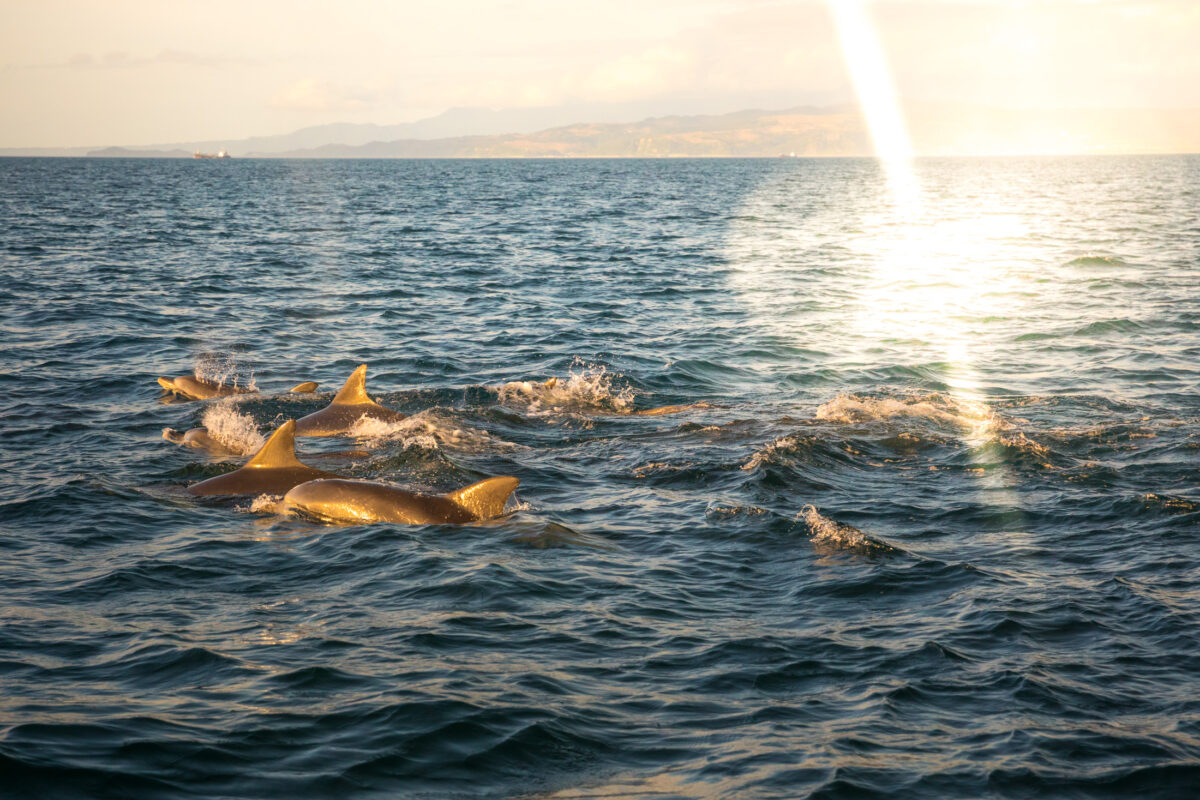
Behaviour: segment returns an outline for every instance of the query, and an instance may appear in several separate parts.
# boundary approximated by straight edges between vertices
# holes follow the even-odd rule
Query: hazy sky
[[[504,108],[602,102],[655,101],[665,113],[696,108],[718,111],[850,100],[847,79],[825,3],[803,0],[406,0],[398,2],[270,0],[173,2],[169,0],[0,0],[0,146],[80,146],[159,143],[281,133],[333,121],[393,123],[415,120],[457,106]],[[1045,0],[1026,2],[880,0],[870,5],[900,92],[909,99],[962,100],[1014,107],[1200,107],[1200,0]]]

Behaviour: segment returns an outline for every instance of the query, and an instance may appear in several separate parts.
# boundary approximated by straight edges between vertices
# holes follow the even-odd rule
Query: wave
[[[870,537],[857,528],[820,514],[814,506],[810,504],[804,506],[797,518],[802,521],[809,529],[812,541],[817,544],[833,545],[840,549],[865,551],[884,549],[889,549],[889,546]]]
[[[1107,334],[1128,334],[1143,329],[1144,324],[1129,318],[1113,318],[1115,319],[1099,320],[1081,327],[1072,333],[1076,336],[1091,336]]]
[[[938,425],[971,431],[983,429],[993,429],[1001,425],[999,418],[985,402],[961,400],[939,391],[925,394],[902,397],[886,397],[876,398],[852,394],[843,394],[819,406],[815,414],[815,419],[829,422],[852,423],[886,420],[903,417],[929,420]]]
[[[789,427],[801,429],[780,436],[755,450],[740,466],[745,472],[800,462],[821,469],[809,478],[843,467],[885,467],[890,464],[911,470],[916,465],[931,471],[1002,464],[1039,469],[1055,469],[1070,466],[1076,460],[1059,449],[1057,441],[1032,432],[1030,420],[1002,415],[983,402],[962,400],[938,391],[897,396],[840,395],[818,407],[812,420],[780,420]],[[827,429],[829,424],[855,426],[849,431]]]
[[[780,437],[755,452],[751,456],[741,468],[744,471],[753,471],[774,461],[778,454],[788,454],[793,452],[804,443],[805,438],[796,434]]]
[[[1069,267],[1096,268],[1119,268],[1129,266],[1128,262],[1116,256],[1087,255],[1087,256],[1078,257],[1066,262],[1064,266]]]

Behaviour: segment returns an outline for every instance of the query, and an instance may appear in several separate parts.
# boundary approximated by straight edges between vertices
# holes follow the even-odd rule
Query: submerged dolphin
[[[184,432],[164,427],[162,434],[162,439],[181,446],[204,451],[214,456],[233,455],[237,453],[214,438],[205,427],[197,427]]]
[[[680,405],[669,405],[628,412],[629,415],[636,416],[656,416],[673,414],[695,409],[703,409],[713,407],[709,403],[702,401],[696,403]]]
[[[235,395],[257,393],[256,389],[238,387],[234,385],[215,382],[190,376],[182,376],[177,378],[158,377],[157,382],[166,391],[188,400],[201,400]],[[299,384],[287,391],[293,393],[313,393],[318,387],[318,383],[310,381]]]
[[[669,405],[640,410],[619,411],[618,414],[628,416],[655,416],[675,414],[690,410],[712,408],[711,404],[701,401],[690,404]],[[558,377],[553,377],[540,384],[545,389],[554,389],[558,382]]]
[[[255,390],[222,383],[218,383],[190,376],[181,376],[173,379],[164,377],[157,378],[158,384],[165,390],[183,398],[191,400],[199,400],[243,394],[254,393]]]
[[[188,487],[188,491],[194,495],[234,495],[283,494],[299,484],[324,478],[337,478],[335,474],[304,465],[296,458],[294,443],[296,423],[289,419],[275,431],[259,451],[242,467],[232,472],[211,478]]]
[[[393,422],[405,419],[407,415],[386,408],[374,402],[365,391],[365,379],[367,364],[362,364],[355,370],[335,397],[330,405],[323,409],[300,419],[296,423],[296,435],[312,437],[346,435],[359,419],[365,417],[386,422]]]
[[[673,414],[695,409],[703,409],[713,407],[709,403],[702,401],[690,404],[660,406],[642,410],[632,410],[615,412],[620,415],[631,416],[656,416]],[[538,385],[545,389],[552,389],[556,387],[558,382],[558,377],[552,377]]]
[[[298,485],[287,492],[279,508],[285,511],[294,511],[323,520],[352,523],[389,522],[412,524],[467,523],[495,517],[502,513],[509,497],[520,482],[516,477],[502,476],[487,479],[448,494],[435,496],[415,494],[387,484],[344,479],[316,480]]]

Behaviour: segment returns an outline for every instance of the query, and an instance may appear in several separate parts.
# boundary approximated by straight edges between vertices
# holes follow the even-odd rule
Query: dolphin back
[[[393,522],[407,524],[462,524],[496,516],[502,513],[508,498],[519,483],[513,477],[499,477],[485,480],[447,495],[419,495],[392,485],[360,480],[338,479],[313,480],[296,486],[287,492],[279,509],[300,513],[323,520],[359,524],[369,522]]]
[[[294,443],[295,421],[288,420],[276,430],[259,451],[243,466],[235,471],[214,477],[188,487],[190,493],[196,495],[218,495],[283,494],[300,484],[325,478],[337,478],[334,474],[305,465],[295,456]]]
[[[332,436],[348,434],[358,420],[363,417],[390,422],[406,419],[406,415],[380,405],[371,399],[364,388],[367,365],[363,364],[354,371],[327,407],[302,418],[297,422],[296,436]]]

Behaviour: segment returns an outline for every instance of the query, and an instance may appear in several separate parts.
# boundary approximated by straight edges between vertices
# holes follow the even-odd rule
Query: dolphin
[[[409,524],[457,524],[478,521],[501,515],[509,497],[520,482],[516,477],[501,476],[489,478],[445,495],[420,495],[383,483],[344,479],[316,480],[301,484],[288,491],[278,509],[298,513],[321,520],[350,523],[389,522]]]
[[[157,378],[158,383],[164,390],[189,400],[203,400],[240,394],[255,393],[253,389],[238,387],[234,385],[214,382],[191,376],[181,376],[173,379],[164,377]]]
[[[701,401],[696,403],[681,405],[669,405],[628,412],[629,415],[636,416],[659,416],[679,413],[694,409],[699,409],[712,408],[711,404]]]
[[[374,402],[365,391],[365,379],[367,364],[362,364],[355,370],[334,398],[329,406],[302,418],[296,422],[296,435],[312,437],[346,435],[359,419],[365,417],[386,422],[393,422],[405,419],[407,415],[386,408]]]
[[[290,393],[310,393],[315,392],[319,384],[313,381],[309,381],[297,385],[289,390]]]
[[[336,474],[303,465],[296,457],[294,443],[296,423],[289,419],[275,431],[259,451],[242,467],[232,472],[211,478],[188,487],[188,491],[194,495],[234,495],[283,494],[298,484],[325,478],[338,478]]]
[[[233,455],[237,454],[210,435],[206,427],[197,427],[184,432],[164,427],[162,434],[163,439],[181,446],[204,451],[214,456],[222,456]]]
[[[669,405],[640,410],[618,411],[616,415],[627,416],[657,416],[675,414],[690,410],[712,408],[712,405],[703,401],[691,404]],[[545,389],[554,389],[558,382],[558,377],[552,377],[538,385]]]
[[[688,404],[660,406],[642,410],[621,411],[616,413],[623,416],[657,416],[675,414],[690,410],[712,408],[711,404],[701,401],[696,403]],[[546,389],[555,388],[558,382],[558,377],[552,377],[539,385]]]

